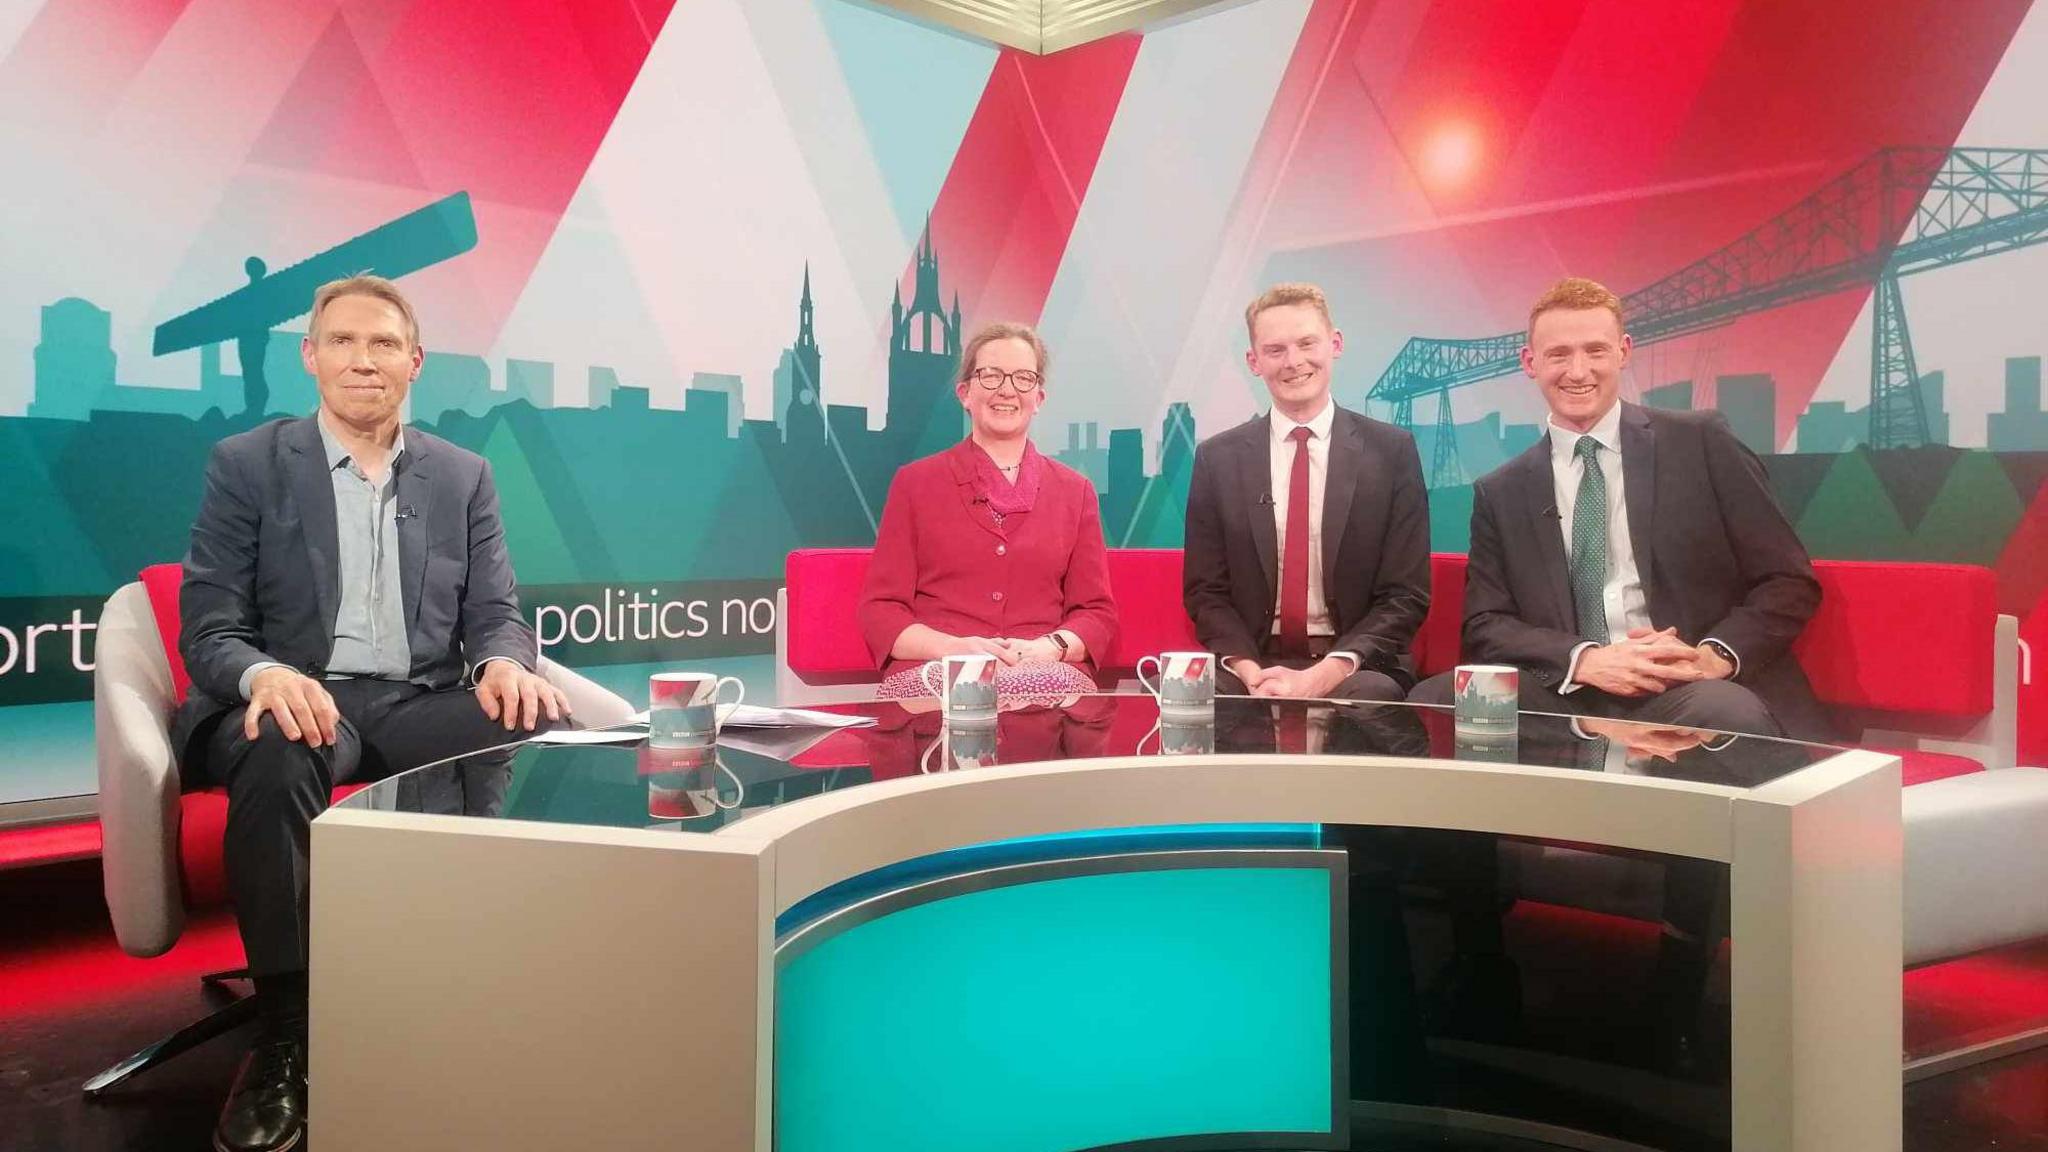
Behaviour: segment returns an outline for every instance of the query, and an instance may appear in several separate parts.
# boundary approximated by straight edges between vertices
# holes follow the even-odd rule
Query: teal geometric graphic
[[[837,0],[822,0],[815,6],[843,75],[902,235],[912,235],[940,190],[998,56],[996,48],[961,37],[939,36],[904,17]],[[904,68],[903,61],[916,59],[916,68]]]
[[[0,732],[4,732],[7,755],[4,771],[0,771],[0,805],[74,795],[90,789],[96,771],[92,744],[93,708],[90,702],[59,703],[10,706],[0,711]]]
[[[509,421],[500,421],[485,441],[481,454],[489,462],[502,507],[528,509],[530,514],[507,518],[505,526],[506,547],[517,560],[517,569],[533,582],[569,582],[577,575],[572,551],[559,526],[563,519],[551,504],[549,488],[540,480]]]
[[[1470,523],[1474,501],[1474,487],[1468,484],[1429,490],[1428,495],[1431,547],[1433,551],[1463,553],[1469,551]]]
[[[1833,463],[1836,453],[1800,452],[1802,453],[1763,457],[1772,492],[1782,512],[1794,524],[1799,523],[1809,502],[1824,480]]]
[[[1913,550],[1911,536],[1889,498],[1870,461],[1870,450],[1861,449],[1836,456],[1832,466],[1796,524],[1800,535],[1812,553],[1830,558],[1876,560],[1908,559]]]
[[[1870,453],[1868,459],[1891,505],[1908,531],[1918,531],[1938,493],[1944,488],[1951,469],[1964,453],[1943,444],[1917,449],[1901,449]],[[1924,409],[1913,409],[1923,421],[1926,414]]]
[[[1960,453],[1939,491],[1932,499],[1914,532],[1914,559],[1936,562],[1974,564],[1995,568],[2005,545],[2024,516],[2025,507],[1996,458],[1987,452]]]
[[[45,453],[62,453],[84,425],[55,420],[0,420],[0,476],[8,494],[10,523],[20,526],[0,539],[0,596],[21,597],[34,596],[69,587],[107,587],[111,578],[102,552],[75,529],[80,520],[65,489],[51,479],[43,458]]]
[[[1178,547],[1183,543],[1185,511],[1192,473],[1192,461],[1197,442],[1192,412],[1187,404],[1177,403],[1169,406],[1162,428],[1159,474],[1146,481],[1128,523],[1104,524],[1106,539],[1127,547]]]

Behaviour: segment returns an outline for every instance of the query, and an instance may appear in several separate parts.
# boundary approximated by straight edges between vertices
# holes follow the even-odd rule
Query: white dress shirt
[[[1580,438],[1592,438],[1603,447],[1597,455],[1606,489],[1609,567],[1602,594],[1606,626],[1612,641],[1622,641],[1632,629],[1653,627],[1632,543],[1625,496],[1621,438],[1619,428],[1622,409],[1619,401],[1584,435],[1562,427],[1547,416],[1555,500],[1565,553],[1569,561],[1572,550],[1574,514],[1584,465],[1576,450]],[[1573,678],[1582,652],[1595,645],[1589,640],[1573,647],[1559,692],[1565,695],[1584,687]],[[1713,640],[1739,669],[1739,658],[1726,645]]]
[[[1309,455],[1308,498],[1309,543],[1308,548],[1307,635],[1334,638],[1336,631],[1324,589],[1322,539],[1324,496],[1336,405],[1326,397],[1322,411],[1305,423],[1296,422],[1275,407],[1268,415],[1271,439],[1270,474],[1278,556],[1284,564],[1287,546],[1287,514],[1293,463],[1297,449],[1290,437],[1295,427],[1308,427],[1312,434],[1306,445]],[[1275,614],[1272,635],[1279,635],[1279,593],[1276,589]],[[1361,663],[1356,653],[1331,652],[1348,659],[1355,669]],[[1284,587],[1286,576],[1282,573],[1278,582]]]

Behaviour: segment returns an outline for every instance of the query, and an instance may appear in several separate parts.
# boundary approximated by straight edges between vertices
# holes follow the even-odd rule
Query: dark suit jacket
[[[1042,458],[1043,477],[1032,511],[1008,515],[1000,529],[976,499],[974,455],[982,451],[969,439],[951,448],[899,468],[889,491],[857,614],[860,633],[885,675],[912,664],[889,656],[897,637],[914,622],[952,635],[1035,638],[1064,627],[1074,632],[1087,648],[1090,668],[1108,658],[1117,632],[1117,613],[1111,590],[1097,495],[1087,477],[1049,458]]]
[[[1322,545],[1323,585],[1337,634],[1332,648],[1358,653],[1364,668],[1384,672],[1406,688],[1414,682],[1408,651],[1428,608],[1430,579],[1427,499],[1417,450],[1409,433],[1338,407],[1332,426],[1323,504]],[[1273,625],[1279,589],[1276,525],[1271,484],[1269,417],[1263,415],[1206,440],[1196,451],[1186,513],[1184,601],[1202,644],[1223,659],[1259,658]]]
[[[1806,550],[1770,494],[1762,465],[1716,412],[1661,411],[1623,402],[1620,424],[1625,500],[1631,543],[1653,627],[1673,627],[1688,644],[1712,637],[1727,644],[1740,658],[1738,681],[1755,691],[1790,735],[1823,739],[1831,728],[1789,648],[1819,605],[1820,590]],[[1561,684],[1578,637],[1547,436],[1475,485],[1462,650],[1467,661],[1512,664],[1548,689]]]
[[[238,679],[251,664],[274,660],[318,676],[331,654],[338,601],[338,543],[335,502],[323,443],[313,417],[274,421],[219,442],[211,456],[182,578],[180,647],[193,688],[173,722],[173,747],[182,754],[195,731],[241,702]],[[502,655],[534,668],[538,652],[535,635],[522,619],[491,473],[483,458],[409,426],[405,432],[405,456],[396,473],[396,504],[411,511],[397,521],[403,608],[409,627],[412,682],[434,689],[452,688],[463,681],[466,665]]]

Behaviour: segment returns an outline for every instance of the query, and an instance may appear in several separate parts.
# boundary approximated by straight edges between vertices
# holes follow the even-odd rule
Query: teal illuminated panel
[[[775,1120],[779,1152],[1047,1152],[1207,1134],[1288,1133],[1327,1140],[1332,1126],[1335,1047],[1333,917],[1343,915],[1329,867],[1205,866],[1068,875],[949,895],[858,923],[792,954],[777,973]]]

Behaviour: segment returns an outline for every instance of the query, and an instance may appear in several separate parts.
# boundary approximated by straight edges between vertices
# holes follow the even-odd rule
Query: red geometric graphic
[[[1545,284],[1564,273],[1593,276],[1624,292],[1649,284],[1769,219],[1851,164],[1885,146],[1953,144],[2028,7],[2026,0],[2000,0],[1972,7],[1966,21],[1942,0],[1816,5],[1747,0],[1665,5],[1616,0],[1537,0],[1515,5],[1317,1],[1291,61],[1239,200],[1257,251],[1326,250],[1407,299],[1363,302],[1436,318],[1450,329],[1416,335],[1477,338],[1512,327]],[[1805,406],[1863,302],[1856,292],[1756,316],[1663,349],[1671,378],[1704,377],[1700,370],[1775,374],[1782,427]],[[1927,51],[1926,36],[1941,29],[1941,51]]]
[[[1133,33],[1043,57],[1004,48],[999,57],[946,178],[932,214],[932,232],[942,264],[946,292],[958,291],[968,326],[999,319],[1036,323],[1058,270],[1142,40]]]
[[[338,14],[332,18],[250,153],[250,160],[261,164],[426,191],[427,183],[402,132],[381,93],[349,21]]]
[[[481,243],[462,260],[421,274],[439,282],[427,294],[460,301],[461,314],[438,322],[478,347],[488,346],[524,287],[673,7],[674,0],[621,0],[600,5],[564,0],[307,0],[286,5],[190,6],[187,0],[51,0],[25,30],[0,73],[10,105],[48,109],[90,133],[142,77],[171,77],[229,92],[242,76],[282,66],[294,82],[259,99],[276,102],[245,156],[254,164],[322,177],[293,189],[295,220],[322,220],[341,237],[398,214],[393,188],[420,189],[419,203],[462,190],[471,194]]]
[[[64,122],[61,126],[86,131],[96,128],[107,111],[120,103],[132,78],[148,63],[192,0],[125,0],[113,3],[90,0],[51,0],[39,10],[0,67],[0,102],[19,108],[18,95],[35,96],[34,106]]]

